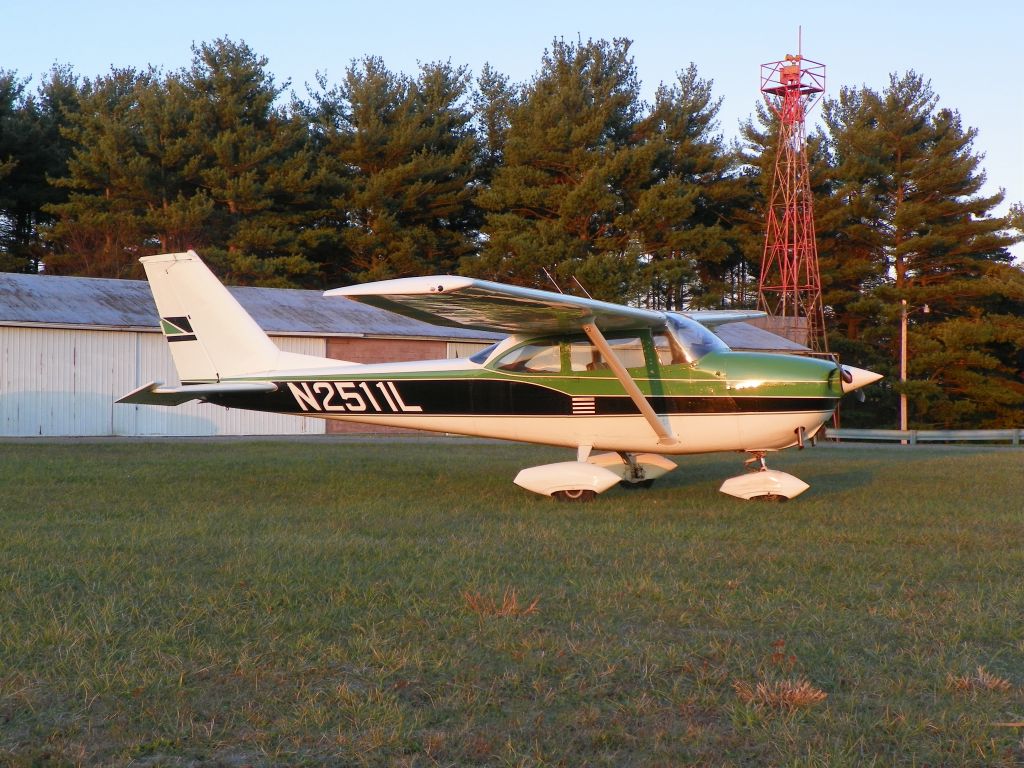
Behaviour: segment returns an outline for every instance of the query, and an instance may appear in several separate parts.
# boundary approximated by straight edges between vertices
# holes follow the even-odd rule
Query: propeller
[[[858,368],[843,366],[836,359],[836,370],[842,383],[842,387],[843,393],[855,392],[857,401],[861,403],[865,402],[865,395],[862,388],[868,384],[880,379],[881,375]]]
[[[854,370],[858,373],[867,373],[854,368],[852,372],[849,368],[842,365],[836,359],[836,371],[840,379],[843,384],[842,388],[844,393],[849,392],[852,388],[847,385],[854,385],[855,379]],[[866,398],[862,388],[863,384],[857,383],[857,388],[853,390],[856,398],[859,403],[864,403]]]

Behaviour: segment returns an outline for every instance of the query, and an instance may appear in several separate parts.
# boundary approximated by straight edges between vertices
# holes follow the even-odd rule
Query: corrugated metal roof
[[[0,324],[57,326],[61,327],[158,329],[157,313],[147,281],[0,273]],[[272,335],[309,334],[323,336],[409,337],[460,340],[495,340],[504,336],[475,330],[435,326],[340,297],[325,298],[320,291],[245,287],[229,287],[230,291],[263,329]],[[723,324],[714,330],[733,349],[801,353],[809,351],[806,347],[744,322]]]
[[[158,329],[157,312],[147,281],[0,273],[0,324],[72,327]],[[325,298],[320,291],[245,287],[229,287],[230,292],[267,333],[386,337],[393,336],[464,340],[494,340],[503,336],[473,330],[435,326],[342,298]]]
[[[725,323],[715,328],[715,333],[734,350],[779,352],[795,354],[802,354],[810,352],[809,348],[798,343],[745,322]]]

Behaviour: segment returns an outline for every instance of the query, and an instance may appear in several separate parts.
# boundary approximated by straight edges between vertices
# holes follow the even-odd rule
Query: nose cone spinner
[[[850,366],[843,365],[842,368],[842,387],[844,394],[852,392],[877,381],[881,379],[883,375],[870,371]]]

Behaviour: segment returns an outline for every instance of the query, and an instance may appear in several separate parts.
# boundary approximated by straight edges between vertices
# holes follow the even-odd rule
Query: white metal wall
[[[14,436],[193,435],[298,434],[323,434],[323,420],[236,410],[195,402],[172,408],[156,406],[118,405],[114,401],[133,389],[154,380],[176,385],[178,381],[166,342],[160,333],[0,327],[0,435]],[[275,343],[284,350],[325,357],[327,344],[323,338],[274,337]]]
[[[447,342],[447,355],[448,359],[469,357],[491,344],[484,342]]]

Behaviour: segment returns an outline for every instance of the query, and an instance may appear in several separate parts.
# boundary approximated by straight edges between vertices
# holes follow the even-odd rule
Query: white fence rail
[[[826,429],[826,439],[838,441],[885,441],[906,443],[913,445],[920,443],[948,443],[971,442],[1009,443],[1015,446],[1021,446],[1024,429],[983,430],[896,430],[839,428],[841,429]]]

